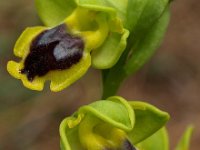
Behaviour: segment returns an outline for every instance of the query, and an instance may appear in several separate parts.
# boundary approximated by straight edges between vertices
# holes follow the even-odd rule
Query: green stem
[[[106,98],[111,96],[116,95],[117,92],[121,84],[125,78],[126,77],[124,73],[119,69],[116,69],[119,67],[115,67],[117,68],[114,68],[110,71],[106,77],[107,78],[102,80],[104,80],[103,83],[103,90],[102,99],[106,99]],[[104,72],[103,73],[104,75]]]
[[[128,55],[132,47],[132,42],[130,41],[133,41],[133,37],[131,36],[129,36],[127,44],[127,46],[124,52],[115,66],[110,69],[104,70],[102,72],[102,76],[103,90],[102,99],[106,99],[106,98],[111,96],[116,95],[117,92],[121,85],[121,84],[125,79],[127,77],[126,72],[124,69],[124,66],[127,60]]]

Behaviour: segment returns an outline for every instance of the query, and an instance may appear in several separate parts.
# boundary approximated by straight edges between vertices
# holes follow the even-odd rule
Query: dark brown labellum
[[[101,150],[136,150],[136,148],[132,145],[130,141],[126,139],[126,140],[123,141],[121,147],[116,149],[115,147],[115,149],[111,148],[105,148]]]
[[[83,40],[79,37],[72,36],[71,34],[67,32],[67,26],[63,24],[49,30],[47,30],[38,35],[32,42],[30,48],[30,52],[26,58],[25,59],[24,63],[24,67],[21,71],[22,74],[26,74],[29,81],[33,80],[35,76],[42,76],[46,75],[49,71],[56,70],[62,70],[70,68],[73,65],[78,63],[82,57],[83,54],[84,44]]]
[[[131,143],[129,140],[125,140],[123,143],[122,148],[121,150],[136,150],[136,149]]]

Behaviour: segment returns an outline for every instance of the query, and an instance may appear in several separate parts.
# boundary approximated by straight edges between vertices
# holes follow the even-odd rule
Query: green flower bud
[[[86,106],[83,106],[76,112],[70,117],[63,120],[60,126],[61,146],[62,150],[119,150],[135,150],[134,145],[151,135],[159,129],[166,123],[169,118],[168,114],[146,103],[136,102],[132,101],[128,102],[122,98],[117,96],[115,97],[111,97],[106,100],[100,100]]]

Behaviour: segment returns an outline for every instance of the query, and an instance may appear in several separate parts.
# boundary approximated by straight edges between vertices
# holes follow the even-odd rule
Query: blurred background
[[[33,1],[21,0],[14,1],[12,0],[0,0],[0,150],[44,150],[42,149],[54,150],[59,149],[59,134],[58,130],[61,120],[72,113],[80,106],[91,102],[100,98],[101,90],[100,72],[96,70],[90,69],[84,77],[74,84],[61,92],[55,93],[51,93],[47,85],[44,91],[40,92],[31,91],[25,88],[20,81],[13,78],[6,72],[6,62],[11,59],[16,59],[13,55],[13,47],[16,40],[25,27],[38,25],[42,24],[37,16]],[[130,100],[141,100],[149,102],[166,111],[171,114],[171,119],[167,125],[171,141],[171,150],[174,147],[187,125],[192,124],[196,127],[192,139],[190,150],[199,150],[200,132],[200,9],[199,0],[175,0],[171,8],[172,12],[171,21],[163,43],[152,59],[135,75],[126,80],[122,86],[118,94]]]

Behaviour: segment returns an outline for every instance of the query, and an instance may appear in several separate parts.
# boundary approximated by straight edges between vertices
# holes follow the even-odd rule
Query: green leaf
[[[143,36],[149,29],[162,15],[169,3],[169,0],[129,0],[128,5],[127,11],[127,15],[126,25],[125,27],[130,30],[131,33],[133,31],[132,35],[136,38]]]
[[[141,150],[169,150],[169,141],[168,134],[166,128],[163,128],[161,129],[148,138],[138,144],[137,147]]]
[[[126,16],[127,14],[125,25],[125,26],[131,33],[134,29],[134,28],[136,25],[138,21],[141,16],[145,6],[148,0],[129,0],[128,2],[127,11]]]
[[[148,32],[143,32],[143,36],[141,39],[140,36],[135,39],[136,41],[132,48],[132,53],[129,54],[131,55],[124,67],[124,71],[125,70],[127,75],[130,75],[137,71],[137,70],[147,62],[154,53],[160,44],[166,31],[167,26],[169,21],[169,9],[167,9],[161,18],[150,28],[149,28]]]
[[[190,141],[193,130],[193,126],[189,126],[186,130],[179,142],[175,150],[189,150]]]
[[[75,4],[74,0],[35,0],[35,4],[36,4],[37,11],[41,19],[44,23],[45,25],[50,26],[54,26],[59,24],[73,11],[76,6],[76,2]]]
[[[149,104],[142,102],[138,102],[132,101],[134,102],[130,102],[130,104],[134,110],[135,114],[135,125],[133,130],[128,134],[129,136],[129,137],[134,144],[136,144],[141,141],[145,139],[151,135],[164,126],[169,119],[169,114],[160,110],[153,106]]]

